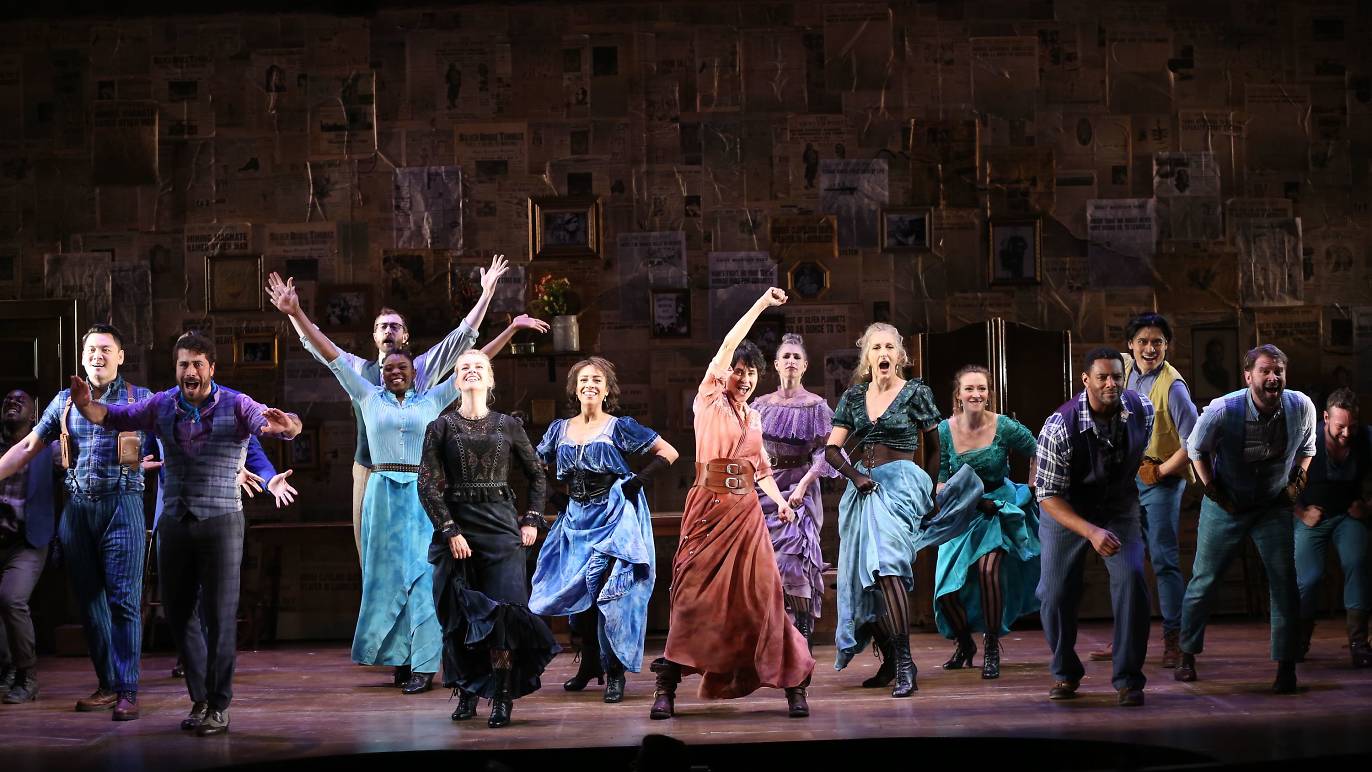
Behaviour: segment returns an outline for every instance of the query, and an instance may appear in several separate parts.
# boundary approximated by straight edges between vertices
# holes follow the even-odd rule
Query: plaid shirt
[[[67,419],[68,431],[77,445],[78,453],[75,465],[66,470],[65,485],[68,492],[97,496],[120,491],[135,492],[144,490],[144,475],[140,466],[123,467],[118,464],[117,432],[91,423],[73,405]],[[71,391],[65,388],[56,395],[46,408],[35,429],[43,442],[50,443],[59,439],[62,432],[62,418]],[[121,375],[108,385],[97,401],[109,406],[127,404],[130,390],[135,401],[152,396],[150,389],[128,384]],[[155,441],[149,433],[143,433],[141,456],[157,453]],[[57,448],[58,460],[61,451]]]
[[[1060,496],[1070,487],[1072,452],[1071,435],[1060,413],[1055,411],[1046,420],[1039,435],[1037,453],[1036,498],[1041,501],[1052,496]],[[1122,400],[1120,413],[1107,424],[1107,431],[1112,431],[1113,436],[1103,436],[1090,410],[1086,392],[1082,390],[1078,395],[1077,402],[1075,433],[1093,431],[1101,441],[1106,443],[1122,456],[1125,450],[1125,425],[1131,414]],[[1147,433],[1151,435],[1156,410],[1146,396],[1139,394],[1143,407]]]

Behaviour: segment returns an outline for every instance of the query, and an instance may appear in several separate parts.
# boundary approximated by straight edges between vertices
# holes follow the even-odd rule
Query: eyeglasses
[[[406,329],[405,325],[402,323],[382,322],[384,323],[377,323],[374,327],[374,331],[393,331],[400,332]]]

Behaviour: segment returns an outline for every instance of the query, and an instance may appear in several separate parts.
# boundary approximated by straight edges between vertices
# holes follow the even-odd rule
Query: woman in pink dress
[[[789,621],[784,602],[783,588],[755,485],[777,504],[777,517],[787,523],[796,516],[775,482],[763,449],[760,415],[746,404],[766,363],[759,350],[744,338],[762,311],[786,303],[786,293],[773,287],[760,297],[729,332],[710,364],[694,402],[696,478],[684,504],[680,543],[672,567],[670,628],[664,654],[652,667],[657,676],[657,690],[649,717],[662,720],[673,716],[675,691],[682,675],[701,673],[701,698],[738,698],[764,686],[785,688],[790,716],[807,717],[806,690],[814,665],[804,638]]]

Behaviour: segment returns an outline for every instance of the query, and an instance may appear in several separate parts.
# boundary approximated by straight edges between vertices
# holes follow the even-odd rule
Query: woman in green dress
[[[937,627],[946,637],[957,640],[957,648],[944,669],[959,669],[971,666],[976,647],[971,636],[974,631],[984,632],[982,678],[993,679],[999,676],[1000,650],[999,639],[1016,619],[1039,608],[1035,593],[1039,577],[1038,513],[1031,488],[1008,479],[1010,453],[1019,453],[1031,459],[1030,480],[1034,480],[1035,436],[1015,419],[988,410],[991,395],[989,370],[976,364],[963,367],[955,377],[954,416],[939,423],[939,490],[962,466],[970,466],[984,484],[985,492],[976,506],[985,517],[975,518],[967,531],[939,546],[935,587]]]

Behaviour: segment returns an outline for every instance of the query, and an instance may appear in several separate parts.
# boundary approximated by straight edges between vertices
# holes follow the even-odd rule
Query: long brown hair
[[[960,382],[963,377],[970,374],[981,374],[986,377],[988,388],[988,398],[994,391],[991,373],[987,367],[977,364],[969,364],[958,370],[954,376],[952,382],[953,389],[952,394],[953,414],[960,414],[962,410],[962,403],[958,396],[960,389]]]

